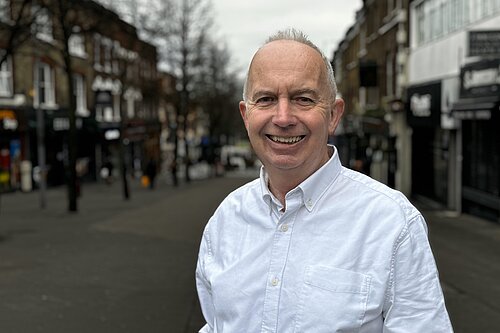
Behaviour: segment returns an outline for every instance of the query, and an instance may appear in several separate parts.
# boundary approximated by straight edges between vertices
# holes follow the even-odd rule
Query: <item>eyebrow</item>
[[[319,94],[317,90],[312,89],[308,88],[303,88],[301,89],[293,90],[290,95],[293,96],[301,95],[303,94],[307,94],[312,96],[315,98],[319,98]]]
[[[314,98],[318,98],[319,94],[317,90],[308,88],[298,88],[300,89],[293,90],[291,91],[290,96],[295,96],[299,95],[306,94],[313,96]],[[269,95],[273,96],[277,95],[272,90],[262,89],[264,90],[259,90],[254,93],[251,97],[251,101],[259,98],[260,97],[265,96],[269,96]]]
[[[259,98],[259,97],[272,95],[273,96],[276,94],[273,91],[269,90],[262,89],[264,90],[259,90],[254,93],[251,97],[250,100],[254,101],[255,100]]]

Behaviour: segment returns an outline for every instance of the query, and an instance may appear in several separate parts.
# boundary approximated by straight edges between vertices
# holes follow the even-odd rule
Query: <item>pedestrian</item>
[[[157,172],[157,164],[154,158],[150,158],[148,162],[147,163],[145,172],[149,179],[149,187],[150,189],[154,189],[155,184],[155,180]]]
[[[239,107],[253,149],[263,164],[260,177],[229,194],[217,209],[205,228],[201,242],[196,273],[196,280],[200,304],[207,323],[199,332],[306,332],[311,333],[334,332],[362,332],[446,333],[452,332],[433,255],[428,241],[426,224],[422,216],[402,194],[362,174],[342,166],[337,149],[326,142],[337,126],[343,113],[344,101],[336,96],[336,85],[330,63],[317,47],[300,31],[291,29],[274,34],[254,55],[247,74],[243,100]]]
[[[109,159],[107,159],[101,171],[101,177],[103,177],[108,185],[111,185],[113,181],[113,171],[114,167],[112,161]]]

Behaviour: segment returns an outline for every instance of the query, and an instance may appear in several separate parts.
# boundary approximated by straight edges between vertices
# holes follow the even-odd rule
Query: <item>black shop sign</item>
[[[430,127],[439,127],[441,119],[441,81],[432,83],[414,86],[410,86],[407,90],[407,103],[406,101],[407,118],[408,124],[413,127],[419,126]]]

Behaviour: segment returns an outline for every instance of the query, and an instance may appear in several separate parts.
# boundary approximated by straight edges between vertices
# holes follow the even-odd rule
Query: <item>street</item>
[[[129,202],[122,199],[121,184],[83,184],[78,213],[68,213],[65,188],[50,189],[47,193],[47,208],[39,209],[39,192],[2,194],[0,200],[0,333],[31,332],[107,332],[161,332],[184,333],[196,332],[204,323],[198,306],[194,281],[194,273],[199,242],[204,225],[222,198],[238,186],[250,180],[247,176],[234,176],[195,181],[175,188],[160,181],[154,191],[133,183]],[[464,215],[457,217],[444,211],[419,205],[427,219],[432,248],[435,253],[452,322],[457,333],[496,333],[500,327],[500,284],[496,283],[500,276],[500,225]]]

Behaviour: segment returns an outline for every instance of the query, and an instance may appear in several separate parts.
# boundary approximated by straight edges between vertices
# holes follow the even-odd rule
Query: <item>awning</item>
[[[463,120],[486,120],[491,119],[493,112],[499,112],[500,102],[500,97],[496,97],[474,98],[464,99],[460,99],[455,103],[453,105],[451,111],[453,118]]]

